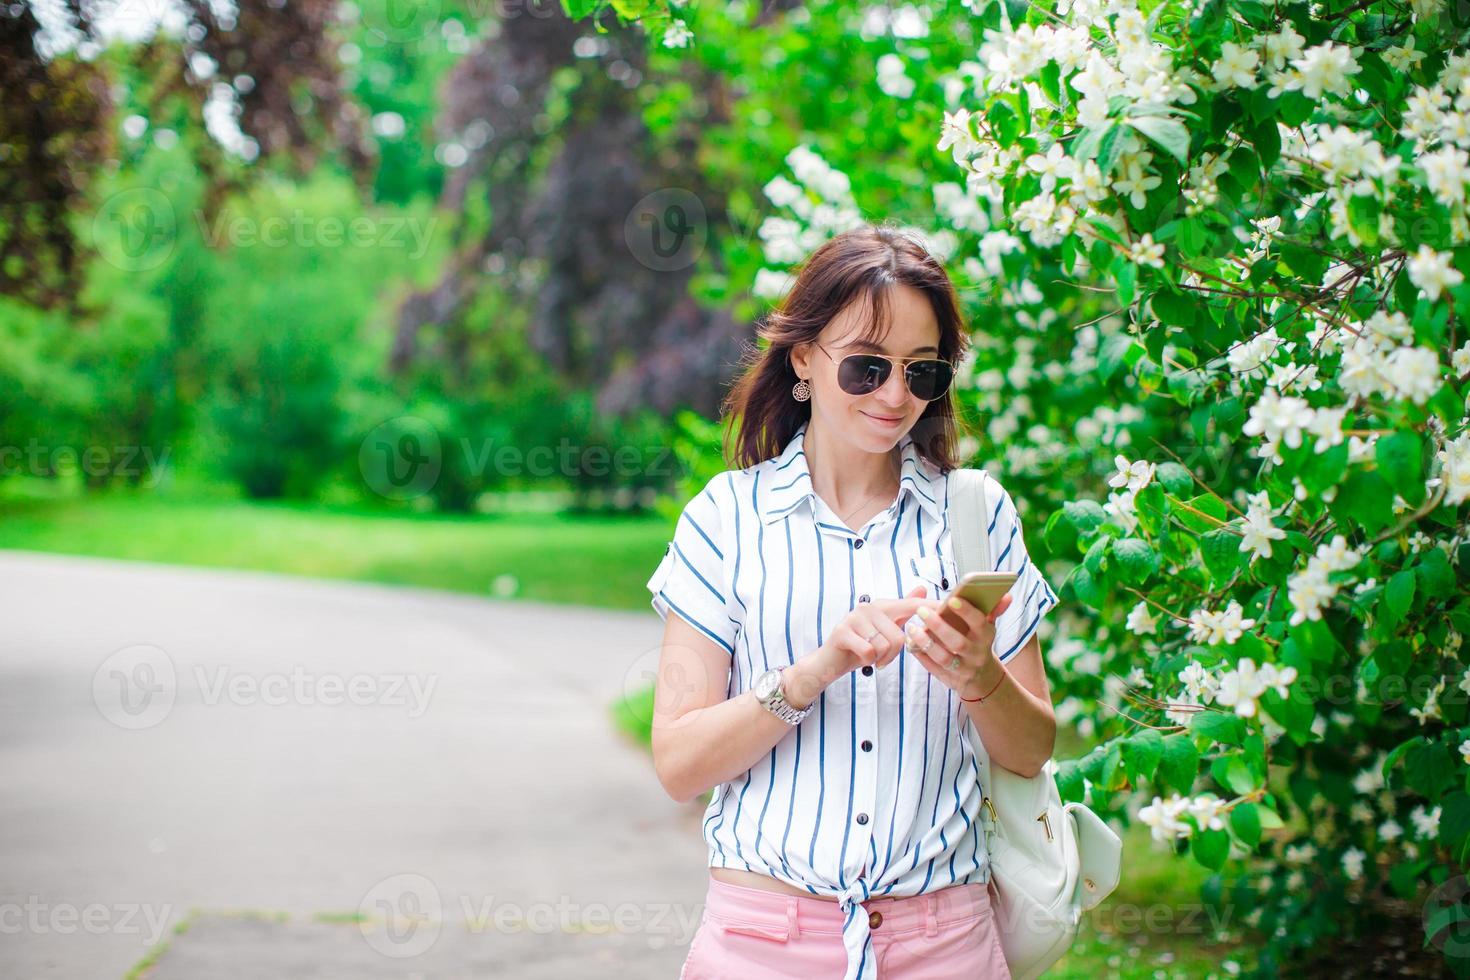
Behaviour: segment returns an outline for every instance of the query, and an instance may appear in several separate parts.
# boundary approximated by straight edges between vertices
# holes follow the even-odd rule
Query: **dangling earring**
[[[800,402],[804,402],[810,399],[811,395],[810,385],[806,379],[800,379],[793,387],[792,392],[794,399]]]

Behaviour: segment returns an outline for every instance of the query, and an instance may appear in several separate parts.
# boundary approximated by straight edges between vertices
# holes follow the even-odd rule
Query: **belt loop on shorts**
[[[800,934],[797,911],[798,907],[798,899],[795,897],[787,897],[788,922],[789,936],[790,939],[800,939]]]
[[[925,935],[930,938],[938,934],[938,925],[936,913],[937,899],[936,893],[932,892],[923,894],[925,921]]]

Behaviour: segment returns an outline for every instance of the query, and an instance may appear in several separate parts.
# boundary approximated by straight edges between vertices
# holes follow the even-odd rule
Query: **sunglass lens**
[[[877,390],[886,382],[891,370],[891,363],[882,358],[869,355],[849,355],[840,363],[838,381],[842,390],[849,394],[858,395],[864,394]]]
[[[906,380],[910,391],[914,396],[927,401],[936,399],[944,394],[952,380],[953,372],[951,365],[944,360],[929,360],[910,363],[906,370]]]

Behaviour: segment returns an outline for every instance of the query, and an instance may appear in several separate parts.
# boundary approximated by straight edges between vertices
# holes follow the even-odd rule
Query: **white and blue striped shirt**
[[[710,866],[751,870],[841,901],[848,962],[845,980],[871,980],[876,974],[868,916],[861,903],[873,896],[913,896],[957,884],[989,881],[988,860],[977,821],[982,798],[973,751],[960,726],[972,724],[958,696],[902,652],[884,668],[855,671],[826,688],[806,717],[743,776],[716,787],[703,822]],[[819,647],[833,627],[859,602],[904,596],[921,582],[936,599],[956,582],[946,511],[948,476],[922,458],[909,435],[902,440],[901,490],[892,505],[854,533],[813,490],[803,446],[805,423],[776,458],[715,476],[685,507],[663,560],[647,583],[655,610],[665,619],[671,609],[731,654],[728,697],[745,692],[764,669],[793,663]],[[994,649],[1002,663],[1020,650],[1058,599],[1027,553],[1011,496],[991,478],[988,534],[994,567],[1018,572],[1010,607],[997,621]]]

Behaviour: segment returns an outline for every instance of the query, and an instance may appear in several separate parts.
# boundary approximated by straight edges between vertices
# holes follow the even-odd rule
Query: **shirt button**
[[[859,813],[856,818],[857,822],[861,825],[865,825],[868,821],[868,815],[865,813]]]
[[[870,928],[876,928],[882,923],[882,912],[874,911],[870,913],[869,920]]]
[[[859,603],[865,603],[870,602],[871,598],[870,594],[864,594],[859,597]]]
[[[870,665],[865,665],[862,669],[862,673],[866,676],[871,676],[873,672],[873,667]]]
[[[860,538],[855,541],[854,546],[855,548],[860,549],[864,546],[864,540]]]
[[[943,577],[941,582],[942,588],[949,588],[947,577]]]
[[[863,751],[872,751],[872,742],[869,740],[865,740],[861,743],[861,747]]]

